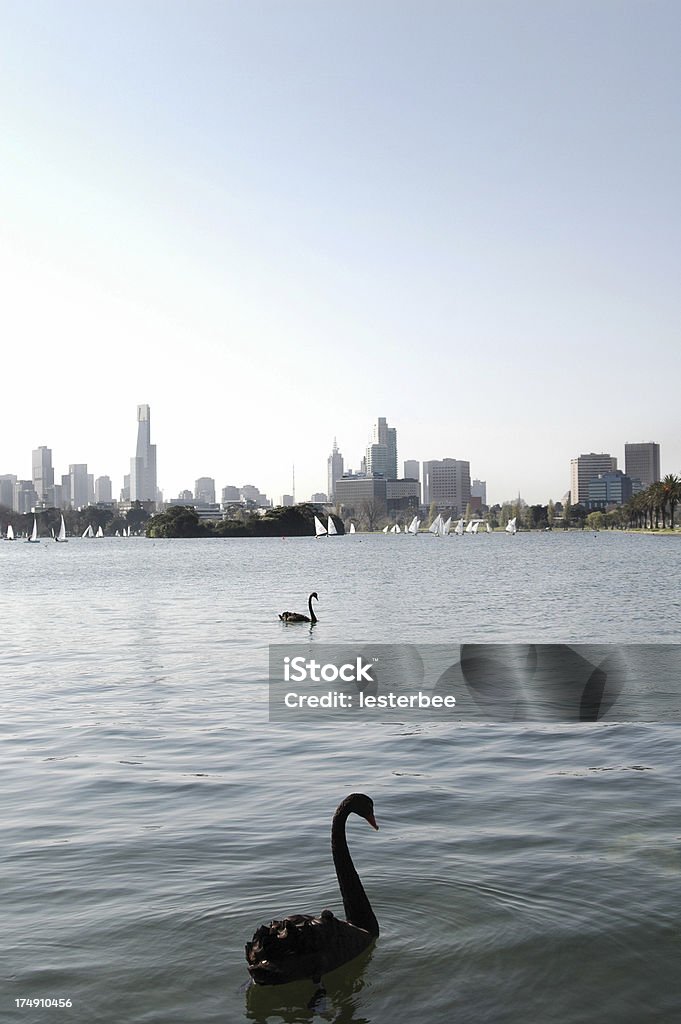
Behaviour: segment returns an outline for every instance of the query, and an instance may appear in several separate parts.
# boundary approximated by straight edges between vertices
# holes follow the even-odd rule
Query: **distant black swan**
[[[301,613],[285,611],[279,614],[280,621],[288,622],[309,622],[314,624],[318,621],[312,606],[312,599],[318,600],[317,592],[314,592],[309,595],[308,604],[310,615],[308,616]]]
[[[245,948],[249,974],[258,985],[276,985],[302,979],[320,980],[321,976],[352,960],[370,946],[379,933],[379,926],[349,853],[345,832],[346,819],[353,812],[366,819],[373,828],[378,829],[373,812],[373,801],[364,794],[350,794],[338,807],[334,815],[331,833],[332,853],[347,920],[338,920],[330,910],[323,910],[320,916],[294,915],[259,927]]]

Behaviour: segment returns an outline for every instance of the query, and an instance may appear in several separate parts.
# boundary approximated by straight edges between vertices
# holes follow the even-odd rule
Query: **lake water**
[[[663,1024],[681,1019],[679,725],[668,721],[568,724],[417,721],[406,712],[388,720],[270,722],[268,718],[268,648],[270,644],[379,643],[677,643],[681,618],[681,541],[673,537],[545,533],[454,538],[361,536],[330,539],[165,541],[139,539],[71,540],[67,545],[0,542],[0,584],[3,596],[2,671],[2,1020],[69,1021],[105,1024],[219,1024],[247,1021],[336,1021],[345,1024],[469,1024]],[[291,912],[343,911],[328,847],[334,806],[352,790],[373,796],[379,833],[355,817],[347,823],[350,848],[380,924],[382,936],[366,957],[326,977],[326,998],[310,1009],[313,984],[248,989],[243,947],[259,924]],[[304,611],[310,590],[320,594],[315,629],[282,625],[276,614],[284,608]],[[71,999],[71,1008],[16,1007],[15,999]]]

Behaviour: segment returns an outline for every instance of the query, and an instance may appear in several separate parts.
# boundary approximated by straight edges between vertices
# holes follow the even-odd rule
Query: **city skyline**
[[[130,459],[130,474],[123,477],[123,486],[112,494],[112,482],[108,474],[98,476],[88,471],[88,464],[69,464],[69,473],[61,477],[62,485],[56,489],[65,495],[63,500],[55,501],[56,505],[73,503],[72,498],[76,494],[75,507],[82,506],[93,500],[117,500],[126,496],[131,500],[153,500],[136,493],[140,487],[155,491],[166,503],[191,494],[193,500],[213,503],[216,499],[216,491],[221,492],[223,501],[237,500],[237,492],[261,492],[249,481],[238,485],[213,477],[197,477],[192,487],[181,487],[171,493],[156,485],[156,445],[150,442],[150,404],[138,404],[136,455]],[[528,504],[544,504],[550,500],[561,500],[569,491],[573,502],[583,502],[587,497],[587,480],[596,478],[597,473],[617,470],[618,455],[592,452],[571,457],[569,468],[569,486],[559,494],[547,494],[535,501],[529,499],[519,490],[517,495],[488,499],[489,506],[521,498]],[[19,473],[6,473],[0,465],[0,480],[13,476],[16,481],[33,483],[38,502],[47,500],[50,505],[49,490],[54,488],[55,473],[52,461],[53,449],[42,445],[31,451],[31,475],[25,478]],[[621,441],[624,458],[650,471],[653,467],[663,477],[668,470],[660,471],[660,443],[651,441],[641,442]],[[398,460],[397,427],[388,427],[386,417],[378,417],[372,426],[369,447],[358,465],[359,469],[367,460],[372,443],[382,430],[385,440],[389,435],[396,480]],[[445,455],[444,464],[466,466],[466,483],[451,484],[455,490],[463,488],[463,504],[475,492],[471,482],[482,486],[486,497],[488,481],[470,477],[470,460],[457,460]],[[441,464],[442,460],[408,460],[401,463],[406,473],[407,465],[418,467],[414,477],[422,483],[424,500],[428,504],[429,485],[428,478],[429,467]],[[327,481],[331,481],[331,465],[342,468],[343,460],[335,435],[332,450],[326,461]],[[96,492],[100,488],[108,489],[109,498],[96,499]],[[313,491],[306,496],[298,496],[297,501],[309,501],[317,492]],[[261,495],[269,495],[273,504],[278,503],[271,490],[265,489]],[[347,465],[341,472],[356,474],[357,470]],[[647,486],[651,481],[642,473],[642,480]],[[138,482],[133,489],[132,482],[137,472]],[[285,492],[279,492],[287,498],[292,497]]]
[[[5,368],[13,377],[0,405],[0,472],[30,478],[32,450],[51,446],[55,466],[87,464],[95,476],[110,475],[116,495],[135,447],[128,413],[143,398],[153,409],[160,489],[172,497],[206,474],[223,484],[255,483],[272,496],[291,492],[291,464],[296,464],[296,495],[325,491],[329,443],[335,435],[347,464],[356,470],[367,447],[366,428],[380,409],[398,427],[400,459],[466,459],[494,503],[520,494],[532,504],[567,492],[570,460],[581,452],[612,452],[623,466],[623,440],[660,442],[662,475],[681,471],[677,259],[681,244],[681,140],[674,128],[681,99],[681,73],[676,52],[681,10],[670,2],[593,5],[516,3],[420,6],[283,0],[264,11],[256,4],[96,5],[76,0],[66,9],[38,0],[4,10],[0,88],[4,119],[0,232]]]

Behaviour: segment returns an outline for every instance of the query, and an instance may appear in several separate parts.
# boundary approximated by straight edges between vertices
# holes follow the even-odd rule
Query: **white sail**
[[[36,543],[39,542],[38,535],[37,519],[34,515],[34,520],[32,532],[28,542]]]
[[[385,534],[387,534],[389,530],[389,525],[387,525],[383,528],[382,532]]]
[[[472,533],[473,531],[473,520],[470,520],[466,526],[465,531],[467,533]]]
[[[315,534],[317,537],[321,536],[325,536],[327,533],[326,529],[323,524],[315,514],[314,518],[315,524]]]
[[[14,531],[12,525],[8,523],[6,535],[6,539],[12,541],[15,539]]]
[[[398,534],[402,532],[400,526],[396,523],[390,530],[390,532],[394,534]]]
[[[472,532],[475,534],[477,534],[480,525],[480,521],[476,521],[475,523],[474,521]]]
[[[96,534],[94,535],[98,538],[103,538],[104,534],[101,525],[100,525],[97,530]]]
[[[415,532],[418,533],[419,530],[422,522],[420,519],[417,519]]]
[[[354,523],[351,522],[349,530],[349,533],[352,534],[356,533],[356,531]]]
[[[429,532],[436,536],[440,536],[440,529],[443,524],[443,520],[440,514],[438,515],[429,528]]]
[[[334,522],[330,514],[327,518],[327,534],[330,536],[337,535],[337,530]]]
[[[510,534],[514,534],[517,532],[516,521],[516,516],[507,522],[506,528],[506,532]]]
[[[443,531],[442,536],[446,536],[450,533],[452,519],[450,516],[443,526]]]
[[[95,536],[93,528],[91,524],[89,524],[83,533],[82,536],[83,539],[87,538],[91,538]]]
[[[485,524],[487,533],[491,533],[492,532],[488,521]]]
[[[418,517],[414,516],[408,528],[407,532],[413,535],[417,534],[418,528]]]
[[[60,527],[57,535],[55,538],[56,541],[62,543],[67,541],[65,523],[64,518],[62,513],[61,518]]]
[[[454,529],[454,533],[460,537],[464,532],[464,522],[463,518],[460,518],[457,523]]]

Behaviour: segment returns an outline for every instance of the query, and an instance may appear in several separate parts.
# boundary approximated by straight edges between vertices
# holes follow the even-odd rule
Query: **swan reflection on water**
[[[323,988],[308,981],[294,982],[284,986],[261,986],[251,982],[246,990],[246,1018],[258,1024],[265,1024],[272,1018],[290,1024],[307,1024],[319,1017],[337,1024],[370,1024],[369,1019],[359,1010],[360,994],[367,984],[365,974],[373,956],[375,945],[373,944],[352,961],[325,976]]]

